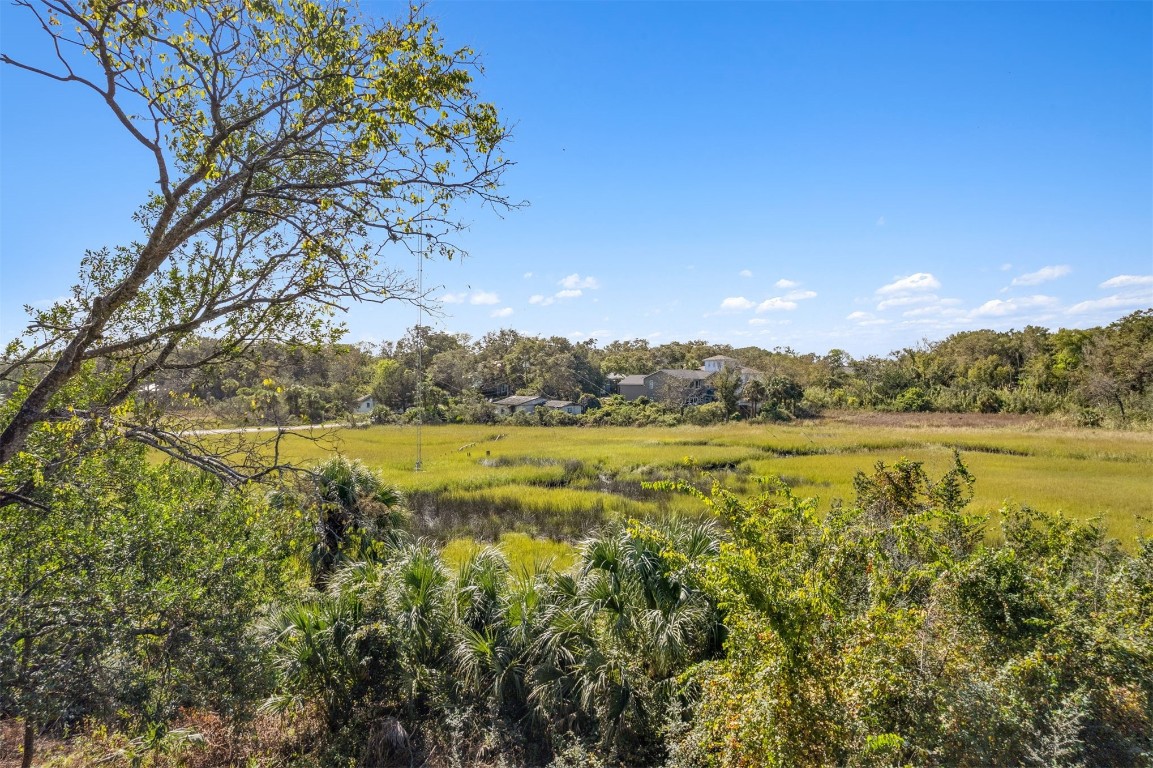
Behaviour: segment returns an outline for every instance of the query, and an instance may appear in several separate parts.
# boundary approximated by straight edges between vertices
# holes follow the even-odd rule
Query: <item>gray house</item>
[[[739,361],[734,358],[722,355],[716,355],[706,358],[703,362],[702,370],[712,373],[718,372],[725,368],[741,368]]]
[[[651,399],[674,405],[699,405],[711,402],[714,398],[714,392],[708,381],[716,372],[705,370],[663,369],[643,377],[647,393]]]
[[[645,383],[646,375],[641,374],[627,376],[619,380],[617,386],[619,394],[626,400],[635,400],[640,397],[649,395],[647,387]]]
[[[563,400],[548,400],[543,403],[543,407],[555,410],[560,410],[573,415],[581,415],[584,411],[584,407],[571,401]]]
[[[371,395],[366,395],[355,399],[353,406],[353,413],[358,414],[371,414],[376,404],[374,397]]]
[[[498,416],[509,416],[515,413],[532,413],[537,406],[542,406],[547,402],[546,398],[540,396],[522,395],[514,395],[493,402]]]

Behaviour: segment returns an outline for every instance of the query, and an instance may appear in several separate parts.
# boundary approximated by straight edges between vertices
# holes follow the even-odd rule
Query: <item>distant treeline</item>
[[[612,401],[613,375],[647,374],[662,369],[697,369],[710,355],[732,356],[769,385],[769,397],[757,411],[765,418],[783,418],[827,408],[959,412],[1066,413],[1083,425],[1149,419],[1153,411],[1153,309],[1142,309],[1101,328],[1050,330],[1035,326],[1010,331],[970,330],[881,356],[855,358],[839,348],[822,355],[778,347],[771,350],[692,341],[653,345],[642,339],[598,345],[595,339],[576,343],[565,338],[529,336],[507,329],[475,339],[422,326],[410,329],[402,338],[376,346],[335,344],[317,348],[284,343],[264,345],[238,357],[229,349],[219,365],[201,366],[151,386],[166,410],[188,403],[208,406],[227,422],[315,421],[347,417],[359,397],[373,395],[376,422],[420,418],[426,422],[486,422],[497,418],[490,401],[511,394],[531,394],[579,402],[592,408],[583,416],[537,413],[533,420],[560,423],[698,423],[749,415],[748,409],[729,413],[719,402],[701,409]],[[196,340],[197,360],[213,340]]]

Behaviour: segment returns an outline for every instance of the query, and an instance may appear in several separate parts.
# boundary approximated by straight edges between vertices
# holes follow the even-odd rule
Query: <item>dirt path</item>
[[[289,427],[268,426],[264,427],[241,427],[208,429],[182,430],[176,434],[182,435],[197,436],[223,434],[250,433],[262,433],[282,431],[286,433],[312,431],[320,429],[338,429],[351,427],[348,423],[324,423],[326,424],[304,425]]]

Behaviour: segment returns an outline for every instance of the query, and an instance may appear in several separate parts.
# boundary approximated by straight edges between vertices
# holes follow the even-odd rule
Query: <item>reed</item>
[[[642,482],[673,479],[705,488],[715,481],[745,496],[759,492],[758,477],[779,475],[800,495],[817,497],[825,509],[836,500],[852,501],[852,476],[882,461],[889,465],[902,457],[924,462],[929,473],[942,473],[951,463],[953,449],[959,450],[977,481],[971,511],[994,514],[1005,504],[1024,504],[1085,519],[1099,517],[1109,533],[1127,543],[1151,532],[1142,519],[1153,518],[1153,432],[1096,430],[1028,423],[1009,426],[951,427],[917,424],[884,426],[820,419],[785,424],[755,425],[740,423],[704,427],[584,428],[465,425],[427,426],[422,430],[422,471],[416,472],[416,429],[393,426],[340,430],[330,445],[289,438],[281,452],[298,461],[318,461],[334,450],[362,460],[414,499],[420,530],[440,537],[465,536],[495,541],[508,531],[573,539],[611,518],[700,513],[700,505],[688,497],[644,491]]]

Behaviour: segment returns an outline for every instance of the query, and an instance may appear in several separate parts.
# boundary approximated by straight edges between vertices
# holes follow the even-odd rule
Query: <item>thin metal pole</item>
[[[427,249],[427,234],[422,231],[420,235],[421,241],[421,248],[417,251],[418,315],[418,321],[416,329],[417,361],[418,413],[416,424],[416,457],[415,472],[422,472],[422,428],[425,404],[423,374],[423,263]]]

